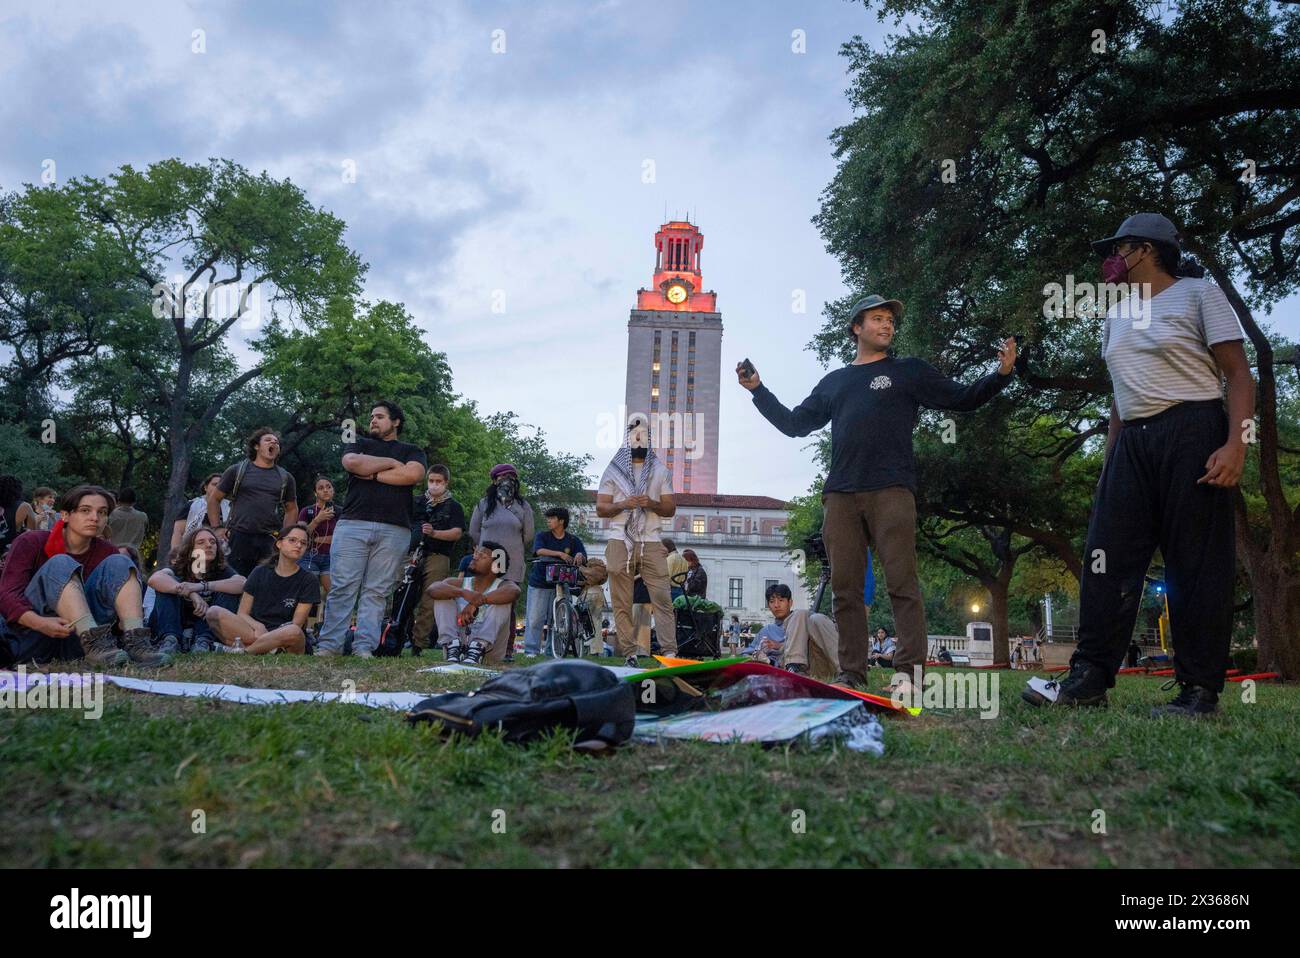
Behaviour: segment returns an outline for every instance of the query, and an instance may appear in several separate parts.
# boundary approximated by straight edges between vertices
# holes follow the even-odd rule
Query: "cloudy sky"
[[[857,32],[880,46],[886,29],[857,3],[829,0],[808,3],[562,2],[540,4],[335,2],[211,3],[134,2],[50,2],[0,10],[0,154],[0,189],[40,180],[42,161],[55,159],[59,181],[176,155],[192,163],[218,156],[292,180],[348,224],[347,241],[370,265],[365,295],[403,302],[451,364],[457,389],[487,412],[511,410],[546,432],[552,449],[593,455],[596,474],[610,455],[597,442],[601,415],[616,413],[623,396],[627,321],[637,288],[651,283],[654,232],[665,216],[689,215],[704,231],[703,273],[724,317],[723,368],[748,355],[788,406],[803,398],[824,371],[804,347],[820,324],[822,303],[844,294],[838,268],[809,221],[834,170],[827,135],[849,119],[840,43]],[[788,497],[806,491],[815,475],[802,440],[786,439],[759,418],[743,389],[723,377],[719,491]],[[807,312],[791,311],[792,291],[806,290]],[[795,30],[803,31],[806,53],[792,51]]]

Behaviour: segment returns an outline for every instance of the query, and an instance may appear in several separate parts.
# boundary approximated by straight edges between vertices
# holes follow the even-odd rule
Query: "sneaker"
[[[179,652],[180,643],[178,637],[174,635],[169,634],[164,636],[157,642],[156,651],[162,654],[169,655],[174,655]]]
[[[122,645],[133,663],[144,668],[154,668],[170,665],[172,656],[154,648],[152,631],[147,626],[124,631]]]
[[[479,665],[488,649],[488,644],[480,640],[475,640],[470,642],[460,661],[472,665]]]
[[[95,627],[79,636],[85,660],[91,663],[110,667],[124,665],[129,661],[128,653],[118,647],[110,625]]]
[[[865,676],[857,673],[844,672],[842,671],[836,677],[831,684],[858,691],[865,691],[867,683]]]
[[[318,656],[329,657],[334,657],[341,656],[342,653],[336,648],[317,645],[313,653]],[[221,649],[218,644],[218,649]]]
[[[1175,684],[1179,685],[1179,692],[1172,702],[1155,707],[1151,710],[1151,717],[1156,718],[1167,716],[1175,716],[1197,718],[1217,713],[1218,694],[1207,688],[1187,683],[1173,682],[1162,686],[1162,690],[1169,690]]]
[[[1094,707],[1103,707],[1107,705],[1107,684],[1104,671],[1096,667],[1083,662],[1077,662],[1072,664],[1068,675],[1058,681],[1052,679],[1041,683],[1041,687],[1035,687],[1035,680],[1030,680],[1030,686],[1022,691],[1022,699],[1031,705],[1040,706],[1044,705]]]
[[[374,657],[372,652],[368,650],[362,650],[358,651],[354,651],[353,654],[354,658],[369,659]]]
[[[635,654],[626,656],[625,663],[626,667],[635,669],[639,668],[638,658]]]
[[[190,649],[191,653],[209,653],[213,651],[213,642],[210,637],[205,636],[194,640]]]
[[[808,666],[804,663],[797,663],[793,662],[788,664],[784,667],[786,671],[796,674],[805,675],[808,673]]]
[[[444,651],[445,661],[452,663],[458,663],[462,661],[464,656],[464,651],[463,646],[459,643],[449,643],[443,647]]]
[[[241,639],[237,637],[233,645],[228,645],[218,642],[213,644],[214,650],[218,652],[237,654],[246,652]]]

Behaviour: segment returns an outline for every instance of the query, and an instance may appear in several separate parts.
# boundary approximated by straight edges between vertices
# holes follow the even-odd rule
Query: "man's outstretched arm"
[[[787,436],[796,437],[806,436],[826,425],[831,417],[830,407],[820,384],[814,389],[813,393],[793,410],[788,409],[763,385],[756,369],[751,376],[746,376],[742,363],[737,365],[738,380],[742,386],[751,391],[754,404],[761,414],[779,430]]]
[[[966,412],[977,409],[1007,386],[1012,380],[1016,355],[1016,342],[1014,338],[1007,338],[998,352],[1000,362],[998,371],[967,385],[944,376],[930,364],[919,361],[920,367],[915,388],[915,397],[919,403],[930,408]]]

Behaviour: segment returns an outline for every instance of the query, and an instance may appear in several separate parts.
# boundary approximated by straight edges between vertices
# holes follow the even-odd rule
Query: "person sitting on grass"
[[[888,669],[893,667],[893,659],[897,648],[896,641],[893,637],[889,637],[885,629],[881,627],[876,630],[868,657],[868,665],[877,665]]]
[[[447,661],[478,665],[493,645],[508,619],[513,616],[513,606],[520,593],[518,585],[505,577],[508,571],[509,559],[506,549],[498,543],[484,540],[473,552],[466,572],[431,584],[427,590],[434,600],[434,613],[439,639]]]
[[[839,637],[834,621],[824,614],[793,609],[793,595],[788,585],[774,582],[765,592],[766,603],[776,621],[763,627],[744,651],[753,658],[796,673],[806,674],[823,681],[829,681],[839,673]]]
[[[151,631],[145,626],[142,607],[143,589],[136,565],[103,536],[116,500],[102,487],[84,484],[70,489],[59,503],[60,519],[50,531],[26,531],[13,540],[0,579],[0,613],[11,629],[5,656],[16,663],[36,663],[84,658],[90,664],[112,667],[132,663],[149,668],[167,664],[171,658],[154,651]],[[114,634],[114,625],[122,629],[121,645]]]
[[[215,533],[208,527],[198,527],[184,537],[169,559],[170,565],[155,571],[148,581],[155,594],[154,607],[149,623],[154,635],[158,637],[158,651],[173,653],[179,651],[212,652],[212,630],[205,617],[210,607],[221,607],[235,613],[245,586],[245,578],[230,568]],[[183,650],[182,641],[186,629],[192,629],[192,640]]]
[[[317,578],[298,564],[308,546],[309,536],[306,524],[296,523],[288,528],[276,541],[273,555],[253,569],[247,578],[237,613],[214,605],[207,610],[206,621],[221,644],[214,647],[218,651],[263,654],[285,652],[304,654],[306,647],[305,625],[312,606],[320,601],[320,588]]]

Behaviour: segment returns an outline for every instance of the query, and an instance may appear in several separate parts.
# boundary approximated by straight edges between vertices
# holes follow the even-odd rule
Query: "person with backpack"
[[[263,427],[255,431],[247,441],[247,458],[226,469],[216,487],[207,494],[207,522],[229,546],[229,563],[236,572],[247,575],[274,551],[277,534],[295,524],[298,513],[295,482],[291,474],[276,463],[280,453],[279,437],[271,428]],[[220,507],[224,499],[230,500],[229,521],[221,520]]]
[[[341,462],[348,475],[348,487],[331,544],[331,589],[326,599],[317,655],[342,655],[346,636],[355,610],[355,630],[351,654],[370,659],[378,645],[386,601],[395,588],[410,547],[414,488],[424,479],[428,463],[424,451],[398,439],[406,423],[403,409],[392,401],[380,400],[371,409],[368,435],[345,447]]]
[[[507,623],[513,623],[513,606],[520,594],[520,587],[509,578],[509,550],[495,541],[483,540],[472,553],[468,570],[463,574],[432,583],[426,591],[432,597],[439,638],[447,661],[478,665],[495,644]]]
[[[463,536],[466,525],[465,513],[460,503],[452,497],[449,490],[450,470],[445,464],[435,464],[428,469],[426,476],[426,493],[416,501],[415,511],[419,525],[419,540],[423,545],[423,583],[430,584],[449,578],[452,559]],[[428,649],[434,621],[433,598],[422,588],[414,619],[411,643],[414,651]]]

